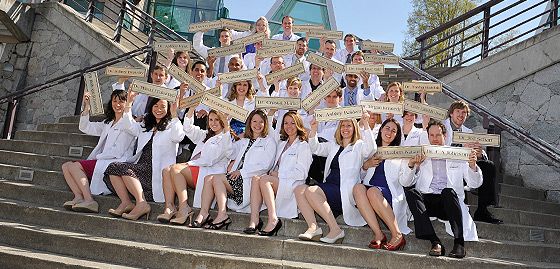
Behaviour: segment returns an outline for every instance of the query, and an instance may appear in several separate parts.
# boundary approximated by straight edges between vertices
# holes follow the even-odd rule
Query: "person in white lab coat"
[[[315,186],[301,185],[294,190],[298,207],[307,222],[308,228],[306,232],[298,236],[302,240],[319,240],[326,243],[341,243],[344,238],[345,234],[336,221],[335,216],[342,214],[346,224],[354,226],[362,226],[366,224],[354,204],[352,193],[352,189],[360,178],[360,171],[363,160],[370,156],[376,148],[369,125],[365,124],[362,135],[356,119],[340,121],[335,134],[336,141],[330,141],[326,143],[319,143],[317,136],[317,123],[314,119],[311,124],[310,139],[310,145],[312,152],[320,156],[327,157],[323,182]],[[324,237],[320,238],[323,234],[322,229],[318,227],[315,215],[316,211],[327,223],[329,227],[329,233]],[[369,113],[363,113],[360,123],[368,123]]]
[[[400,102],[404,102],[404,91],[401,83],[397,82],[392,82],[387,86],[387,90],[385,92],[384,96],[380,97],[386,102],[392,102],[396,103]],[[399,122],[399,124],[403,125],[403,120],[402,115],[398,114],[388,113],[383,113],[382,116],[382,121],[384,121],[389,118],[393,118]]]
[[[401,168],[405,163],[400,159],[390,159],[384,160],[375,155],[363,163],[362,168],[363,180],[361,184],[355,184],[353,191],[354,199],[360,212],[374,233],[374,237],[369,244],[368,247],[375,249],[400,250],[405,247],[406,241],[403,234],[407,234],[411,231],[407,226],[407,219],[406,214],[407,206],[403,189],[398,180],[405,170]],[[376,143],[377,147],[394,146],[399,146],[401,143],[401,129],[399,124],[393,119],[388,119],[381,125],[379,133],[377,134]],[[377,218],[378,216],[384,222],[391,232],[391,240],[388,241],[385,235],[381,230]]]
[[[83,106],[79,124],[79,129],[86,134],[100,137],[96,146],[86,160],[65,162],[62,166],[62,171],[65,179],[70,189],[74,195],[73,199],[64,203],[64,208],[75,211],[97,213],[98,211],[98,203],[93,199],[92,195],[106,194],[111,193],[103,181],[103,173],[110,163],[116,161],[124,161],[132,155],[134,146],[135,137],[123,130],[123,124],[121,120],[123,116],[127,95],[124,90],[116,90],[112,92],[110,100],[105,108],[105,119],[101,122],[92,122],[89,120],[90,104],[90,95],[87,91],[84,95]]]
[[[168,51],[166,66],[168,68],[173,64],[174,64],[186,73],[189,73],[189,69],[190,57],[188,51],[175,51],[174,49],[170,48]],[[176,89],[180,86],[181,82],[179,81],[171,75],[169,75],[165,84],[167,88]]]
[[[404,111],[403,116],[402,139],[401,146],[414,146],[425,145],[429,143],[426,139],[426,135],[422,135],[423,129],[415,127],[414,125],[417,120],[417,114],[413,113],[409,111]],[[424,120],[423,124],[427,125],[430,119],[423,116]]]
[[[145,215],[149,218],[151,207],[146,201],[165,202],[162,185],[162,169],[176,162],[178,143],[184,138],[184,132],[177,115],[178,98],[172,103],[154,97],[148,105],[149,112],[144,118],[142,123],[135,122],[130,112],[130,108],[136,94],[129,89],[123,120],[125,130],[138,138],[136,154],[125,162],[113,162],[106,168],[104,180],[111,191],[117,194],[121,201],[117,209],[110,209],[109,213],[114,216],[135,220]],[[133,195],[136,202],[134,206],[129,196],[129,192]],[[130,213],[124,213],[131,208]]]
[[[246,81],[241,81],[233,83],[230,90],[226,100],[249,111],[253,111],[255,107],[255,96],[258,95],[267,96],[266,90],[262,90],[257,93],[254,88],[251,79]],[[242,136],[245,131],[246,123],[242,122],[235,119],[232,119],[230,123],[231,128],[236,135]],[[222,85],[219,82],[218,85]]]
[[[231,57],[236,56],[240,56],[240,54],[235,54],[224,56],[218,57],[212,56],[208,56],[208,50],[212,48],[203,45],[203,32],[198,32],[193,35],[193,47],[202,57],[207,58],[208,64],[208,68],[207,77],[211,78],[218,75],[220,73],[225,73],[229,72],[228,63]],[[227,28],[219,29],[219,37],[220,47],[226,47],[231,45],[232,41],[232,35],[231,30]]]
[[[464,241],[478,241],[476,226],[469,213],[469,209],[464,202],[465,195],[463,181],[468,187],[477,188],[482,184],[483,180],[481,169],[476,164],[477,157],[474,149],[469,156],[469,161],[461,161],[427,158],[421,155],[409,160],[407,170],[414,172],[406,174],[398,179],[403,187],[415,186],[405,191],[407,202],[414,217],[415,234],[417,238],[430,241],[432,245],[429,255],[434,256],[440,256],[445,255],[445,249],[435,232],[429,217],[436,217],[442,220],[448,220],[454,239],[454,246],[449,256],[455,258],[461,258],[465,257]],[[444,124],[438,121],[432,121],[427,125],[428,138],[431,145],[445,146],[445,136],[447,132]]]

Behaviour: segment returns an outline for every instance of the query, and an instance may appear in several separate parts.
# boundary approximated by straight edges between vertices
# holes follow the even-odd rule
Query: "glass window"
[[[291,10],[289,14],[294,18],[297,24],[307,24],[305,23],[318,24],[329,25],[329,21],[328,17],[327,8],[324,6],[313,4],[301,2],[297,2]]]
[[[193,15],[193,9],[189,8],[177,7],[175,7],[173,11],[173,19],[172,19],[175,24],[177,28],[172,28],[174,31],[179,32],[184,32],[184,33],[188,32],[188,27],[192,21]]]
[[[190,7],[195,8],[196,6],[196,0],[166,0],[171,2],[170,4],[172,5],[186,7]],[[207,0],[210,1],[212,0]],[[161,0],[157,0],[159,1]]]
[[[197,8],[209,9],[214,10],[218,10],[219,5],[221,0],[197,0]]]

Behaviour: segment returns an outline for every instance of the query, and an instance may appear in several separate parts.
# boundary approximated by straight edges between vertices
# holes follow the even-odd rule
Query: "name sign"
[[[362,50],[375,50],[387,52],[393,52],[394,48],[394,44],[392,43],[379,42],[375,42],[368,40],[363,40],[361,46]]]
[[[261,42],[266,38],[266,34],[263,32],[259,33],[255,33],[245,37],[234,40],[234,44],[242,44],[245,46],[256,43],[260,41]]]
[[[324,98],[329,95],[332,91],[339,87],[340,87],[340,83],[333,77],[331,77],[331,78],[322,84],[314,91],[307,96],[302,102],[302,108],[309,112],[310,110]]]
[[[335,121],[361,118],[363,111],[363,107],[359,105],[357,106],[351,106],[332,108],[319,109],[315,110],[314,114],[316,121],[320,122],[331,121]]]
[[[245,70],[233,72],[224,73],[218,74],[218,79],[219,79],[221,83],[232,83],[240,81],[246,81],[251,80],[256,78],[258,73],[258,69],[248,69],[250,70]]]
[[[496,134],[477,134],[471,133],[453,132],[453,136],[452,139],[453,143],[457,143],[461,144],[466,143],[479,142],[482,146],[500,147],[500,135]]]
[[[191,43],[190,42],[180,41],[156,41],[154,44],[154,50],[158,52],[162,51],[166,51],[171,48],[172,50],[173,48],[175,52],[180,51],[191,51],[193,48]]]
[[[169,74],[170,74],[176,79],[181,82],[187,82],[189,85],[189,87],[198,93],[206,90],[206,87],[200,82],[193,77],[182,70],[176,65],[172,63],[168,70]]]
[[[344,69],[347,74],[359,74],[364,71],[370,74],[383,75],[385,74],[384,65],[380,64],[375,64],[368,63],[364,64],[346,64]]]
[[[84,73],[85,88],[90,94],[89,102],[90,104],[90,113],[92,116],[104,114],[104,111],[100,87],[98,80],[98,76],[96,71],[92,71],[94,72]]]
[[[379,147],[377,150],[376,155],[383,159],[393,159],[408,158],[412,158],[417,155],[421,155],[423,152],[422,146],[388,146],[384,147]]]
[[[245,45],[241,43],[237,44],[235,44],[223,47],[213,48],[208,50],[208,56],[222,57],[225,56],[244,53],[245,49]]]
[[[273,97],[255,96],[255,107],[259,109],[262,108],[285,109],[288,110],[297,110],[301,108],[301,98],[281,97]]]
[[[364,53],[364,60],[367,62],[379,63],[382,64],[399,65],[399,58],[398,56],[394,56],[378,55],[370,53],[366,53],[365,55]]]
[[[273,81],[277,81],[293,77],[295,77],[305,72],[304,64],[300,62],[300,63],[296,64],[284,69],[276,71],[266,75],[265,78],[270,85]]]
[[[249,31],[251,28],[251,24],[249,23],[239,21],[228,19],[223,18],[219,20],[222,22],[222,27],[220,28],[226,28],[235,30],[240,31]]]
[[[218,29],[223,28],[222,25],[222,21],[220,20],[216,20],[214,21],[201,22],[195,23],[191,23],[189,26],[188,31],[192,33],[199,32],[206,32],[210,30]]]
[[[146,95],[165,100],[172,102],[176,101],[177,94],[178,92],[174,89],[170,89],[163,87],[157,86],[150,83],[137,80],[133,80],[131,86],[131,90],[140,93],[146,94]]]
[[[342,64],[326,58],[315,53],[309,53],[307,57],[307,61],[315,65],[322,67],[326,69],[330,69],[336,72],[337,73],[343,73],[344,71],[344,65]]]
[[[440,146],[435,146],[431,145],[429,146],[423,146],[424,155],[428,158],[439,159],[461,160],[468,161],[471,153],[473,149],[460,147]]]
[[[287,46],[291,46],[295,49],[297,45],[297,41],[284,40],[268,39],[264,39],[262,43],[262,46],[265,48],[282,47]]]
[[[363,100],[359,103],[364,107],[364,109],[373,113],[381,114],[382,113],[390,113],[395,114],[402,115],[404,111],[404,104],[402,103],[385,102],[379,101],[367,100]]]
[[[145,68],[134,68],[114,67],[106,67],[105,74],[109,76],[131,77],[146,77],[147,73]]]
[[[339,40],[343,39],[343,33],[342,31],[324,30],[316,30],[310,29],[310,31],[307,31],[306,34],[308,38],[323,38],[333,40]]]
[[[324,30],[324,29],[323,25],[307,24],[304,24],[300,25],[294,25],[292,26],[292,30],[293,32],[302,33],[309,32],[315,30]]]
[[[258,57],[267,58],[275,56],[283,56],[289,54],[294,53],[295,49],[293,45],[285,45],[283,46],[277,47],[263,48],[259,50],[257,50],[257,52],[256,56]]]
[[[445,120],[448,116],[447,110],[437,107],[424,104],[415,101],[409,100],[405,100],[404,105],[404,110],[407,111],[418,114],[431,116],[429,117],[439,120]]]
[[[180,109],[184,109],[190,107],[194,107],[198,105],[201,101],[203,96],[206,94],[211,94],[216,96],[220,96],[221,94],[221,90],[219,87],[215,87],[206,91],[198,93],[189,97],[183,98],[180,100],[179,107]]]
[[[235,104],[229,102],[216,96],[209,94],[205,94],[202,98],[202,103],[210,107],[211,108],[224,113],[227,115],[231,115],[234,118],[242,122],[245,122],[247,117],[248,117],[249,111]]]
[[[442,84],[440,83],[425,81],[427,82],[421,81],[414,81],[412,82],[404,82],[403,84],[403,88],[404,92],[421,92],[423,91],[427,93],[431,93],[442,92]]]

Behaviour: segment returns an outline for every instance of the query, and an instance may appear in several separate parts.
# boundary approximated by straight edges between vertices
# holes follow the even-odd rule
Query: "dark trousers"
[[[326,162],[326,157],[316,156],[318,155],[312,155],[313,160],[310,166],[310,171],[309,169],[308,177],[306,180],[306,184],[310,185],[314,185],[318,182],[322,182],[324,178],[324,170]]]
[[[483,213],[485,212],[488,205],[496,205],[496,187],[495,183],[496,177],[496,168],[493,162],[489,160],[479,160],[476,164],[480,167],[483,177],[483,181],[482,185],[478,189],[478,206],[477,211]]]
[[[405,191],[405,195],[410,209],[414,217],[415,233],[417,238],[434,241],[439,241],[429,218],[432,217],[436,217],[440,219],[449,221],[456,243],[464,244],[462,214],[457,194],[452,188],[444,188],[441,194],[421,194],[417,189],[410,189]]]

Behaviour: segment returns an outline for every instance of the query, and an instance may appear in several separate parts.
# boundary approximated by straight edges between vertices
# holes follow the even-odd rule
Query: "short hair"
[[[286,15],[282,18],[282,22],[281,20],[282,24],[286,18],[288,18],[292,20],[293,22],[294,20],[294,18],[288,15]]]
[[[253,117],[256,116],[260,116],[262,120],[263,118],[264,124],[264,128],[261,134],[262,139],[263,138],[267,136],[268,136],[269,130],[268,118],[264,111],[260,109],[254,109],[249,115],[246,120],[246,126],[244,134],[244,137],[251,139],[255,139],[251,127],[251,122]]]
[[[395,137],[391,143],[390,142],[389,146],[400,146],[402,137],[402,132],[401,127],[398,121],[397,121],[393,118],[389,118],[391,119],[386,119],[381,125],[376,139],[375,141],[378,147],[383,145],[382,144],[382,130],[388,123],[393,122],[397,127],[397,132]]]
[[[308,141],[308,138],[307,133],[305,129],[303,121],[301,117],[296,111],[292,110],[291,110],[284,114],[281,125],[280,136],[280,140],[284,141],[288,139],[288,136],[284,129],[284,122],[287,117],[291,117],[293,119],[296,126],[296,133],[300,140],[301,141]]]
[[[152,72],[152,73],[157,70],[159,70],[163,71],[167,76],[168,72],[167,74],[167,68],[164,67],[164,66],[157,64],[156,64],[153,69]]]
[[[292,77],[287,80],[286,87],[293,86],[295,85],[296,86],[300,89],[302,88],[302,80],[297,77]]]
[[[336,44],[334,40],[329,39],[325,41],[325,44],[331,44],[335,46],[336,48]]]
[[[355,40],[356,40],[356,36],[350,33],[348,33],[344,36],[344,40],[348,37],[350,37]]]
[[[296,42],[298,42],[302,41],[308,43],[308,41],[306,37],[302,37],[298,38]]]
[[[403,117],[408,113],[412,114],[413,116],[414,114],[415,119],[418,115],[419,114],[410,111],[404,110],[402,115]]]
[[[470,115],[470,109],[469,104],[462,100],[456,100],[458,101],[454,101],[450,106],[448,110],[448,116],[450,116],[456,108],[457,109],[466,109],[468,115]]]
[[[364,53],[363,52],[359,50],[359,51],[354,52],[351,57],[351,59],[353,59],[355,58],[353,57],[360,56],[364,57]]]
[[[390,88],[395,86],[399,88],[400,92],[399,102],[400,100],[400,102],[404,101],[404,93],[403,88],[401,83],[397,82],[392,82],[389,84],[388,85],[386,89],[386,92],[388,92],[388,91]],[[389,101],[388,93],[387,95],[386,93],[385,101]]]
[[[195,66],[198,65],[203,65],[205,68],[206,70],[208,67],[205,61],[199,60],[195,60],[197,61],[194,61],[191,67],[191,71],[194,71]]]
[[[270,59],[270,64],[272,64],[273,59],[280,59],[281,57],[283,64],[284,62],[283,56],[272,56]]]
[[[311,70],[313,66],[315,66],[319,68],[323,71],[325,71],[325,68],[312,63],[310,63],[309,70]]]
[[[231,29],[227,28],[221,28],[219,32],[220,35],[222,32],[228,32],[230,35],[231,37],[232,35]]]
[[[330,92],[333,93],[331,92],[336,92],[336,93],[338,97],[342,97],[343,95],[343,89],[340,87],[335,88],[333,91]],[[330,93],[329,94],[330,96]]]
[[[353,132],[351,140],[349,144],[353,144],[360,139],[361,139],[360,130],[356,119],[347,119],[345,120],[340,120],[338,124],[337,128],[335,132],[335,139],[337,144],[342,146],[343,142],[342,136],[341,133],[341,126],[343,122],[350,121],[353,126]]]
[[[428,130],[433,126],[437,126],[441,128],[442,132],[443,135],[445,136],[447,132],[445,125],[440,121],[438,120],[430,120],[426,129],[426,131],[430,131]]]

